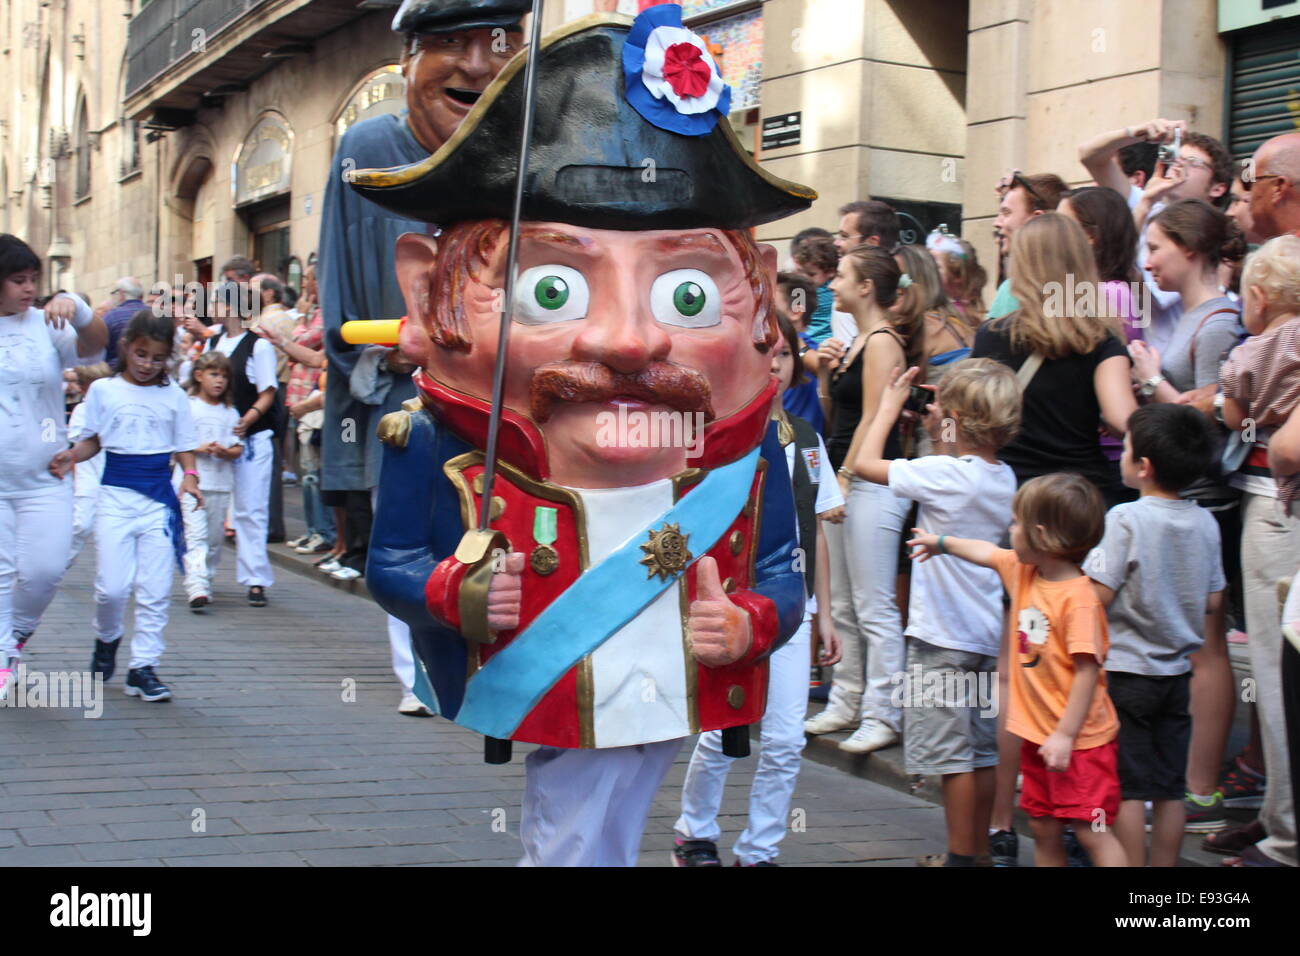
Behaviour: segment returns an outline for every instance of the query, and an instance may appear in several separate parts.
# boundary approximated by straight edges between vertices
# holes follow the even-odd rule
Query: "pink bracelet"
[[[195,470],[186,470],[183,472],[184,476],[193,476],[198,477],[199,473]]]

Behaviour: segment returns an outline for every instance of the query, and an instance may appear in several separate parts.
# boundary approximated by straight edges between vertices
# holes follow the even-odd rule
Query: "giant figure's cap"
[[[518,27],[523,16],[531,10],[531,0],[404,0],[391,23],[394,32],[426,34],[497,27]]]
[[[588,228],[628,230],[715,228],[740,229],[779,219],[809,207],[817,193],[807,187],[780,179],[758,166],[739,144],[725,116],[730,96],[706,47],[680,24],[680,7],[665,5],[647,9],[635,22],[617,14],[594,14],[572,22],[541,40],[536,104],[523,209],[524,220],[562,222]],[[512,59],[483,94],[452,137],[426,160],[402,167],[353,171],[347,179],[368,199],[403,216],[444,225],[471,219],[511,218],[520,138],[527,50]]]

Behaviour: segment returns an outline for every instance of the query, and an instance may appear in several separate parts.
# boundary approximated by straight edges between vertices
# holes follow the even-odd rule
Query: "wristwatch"
[[[1224,416],[1225,396],[1224,392],[1218,391],[1215,395],[1213,401],[1213,416],[1218,423],[1226,425]]]
[[[1141,382],[1139,387],[1139,391],[1142,396],[1146,398],[1152,397],[1160,384],[1167,380],[1162,374],[1158,374],[1150,378]]]

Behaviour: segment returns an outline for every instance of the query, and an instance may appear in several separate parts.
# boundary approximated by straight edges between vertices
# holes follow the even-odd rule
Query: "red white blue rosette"
[[[622,51],[626,95],[629,102],[643,118],[658,128],[684,135],[701,136],[711,133],[719,119],[729,112],[731,91],[702,38],[682,25],[681,6],[674,4],[661,4],[647,9],[637,16]]]

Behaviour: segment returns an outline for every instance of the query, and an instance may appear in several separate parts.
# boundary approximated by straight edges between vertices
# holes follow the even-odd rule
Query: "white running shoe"
[[[426,706],[412,693],[409,692],[404,694],[399,705],[399,713],[410,716],[429,717],[434,716],[433,712]]]
[[[877,719],[868,717],[850,737],[839,744],[839,749],[852,753],[864,754],[891,746],[899,741],[899,734]]]
[[[314,533],[292,546],[297,554],[307,554],[318,553],[324,549],[325,540],[320,534]]]
[[[804,722],[804,730],[806,734],[817,735],[830,733],[851,728],[857,722],[853,719],[845,717],[827,708],[820,713]]]
[[[356,579],[362,577],[362,573],[348,566],[342,566],[329,574],[333,579],[344,581],[351,581]]]
[[[295,549],[308,541],[311,535],[308,533],[285,542],[285,546],[288,548]]]

